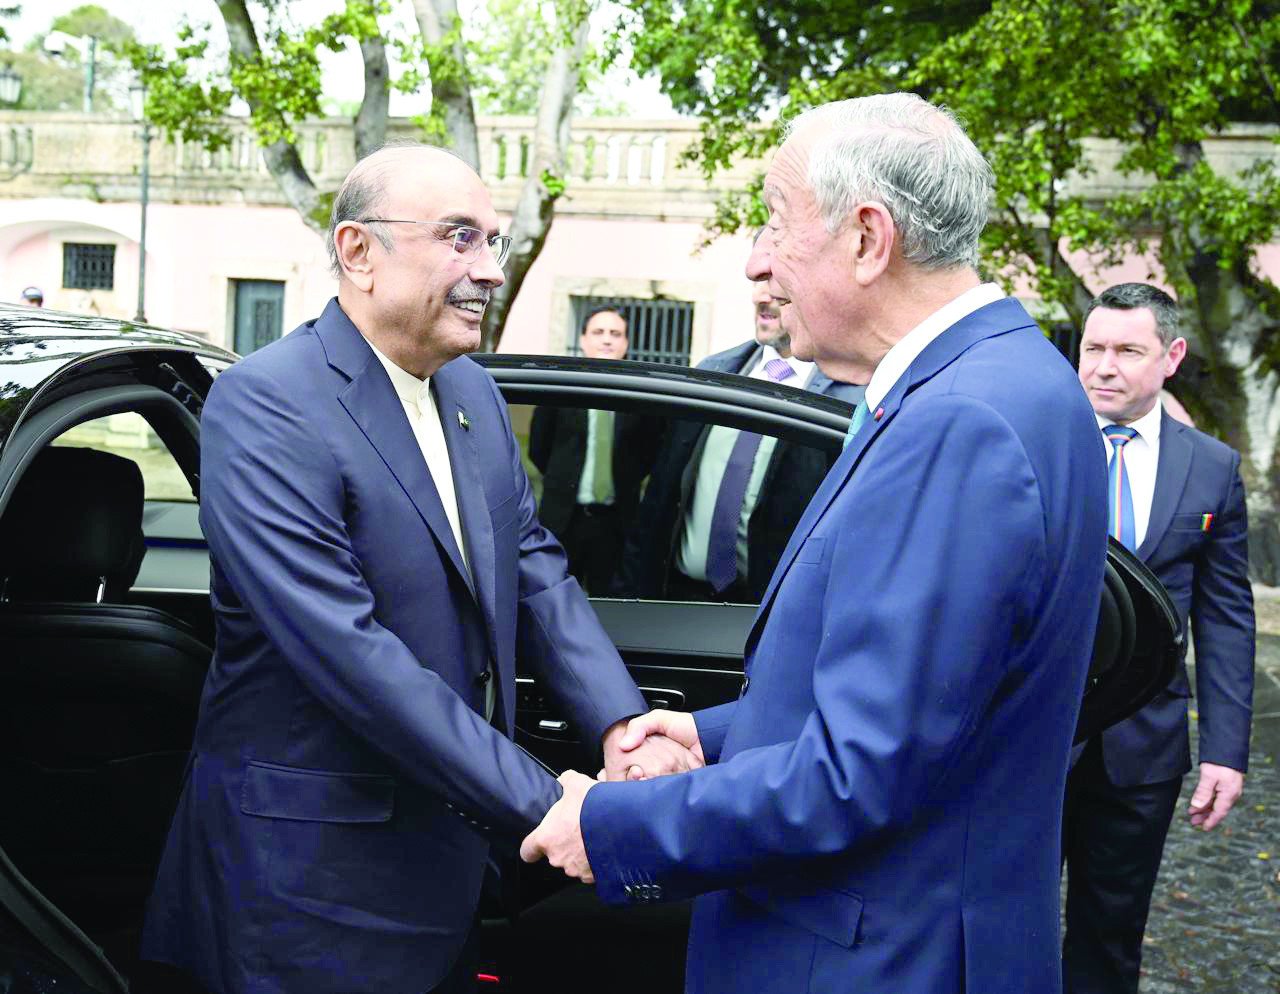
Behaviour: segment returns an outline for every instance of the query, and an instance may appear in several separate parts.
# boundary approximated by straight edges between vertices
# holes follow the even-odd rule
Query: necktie
[[[740,430],[722,476],[713,512],[708,545],[706,576],[714,591],[719,594],[734,582],[738,574],[738,533],[743,503],[761,436],[755,433]],[[767,377],[776,382],[782,382],[796,374],[785,360],[774,358],[765,363],[764,367]]]
[[[853,414],[847,431],[843,441],[842,448],[847,448],[850,443],[869,415],[869,408],[864,397],[857,405]]]
[[[1136,532],[1132,494],[1124,459],[1124,446],[1138,435],[1133,428],[1116,425],[1109,425],[1103,429],[1104,437],[1113,445],[1114,453],[1110,463],[1108,481],[1109,513],[1109,533],[1129,549],[1136,549]]]
[[[601,504],[610,502],[613,498],[612,461],[614,426],[614,413],[610,411],[591,410],[590,414],[594,427],[592,493],[594,502]]]

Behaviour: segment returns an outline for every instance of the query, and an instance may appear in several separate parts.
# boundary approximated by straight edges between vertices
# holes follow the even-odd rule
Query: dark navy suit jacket
[[[581,824],[598,891],[609,902],[675,899],[697,894],[686,983],[691,991],[1051,994],[1060,990],[1059,867],[1061,811],[1068,757],[1096,627],[1106,548],[1106,465],[1101,436],[1074,371],[1015,300],[1005,299],[981,308],[943,333],[920,354],[845,450],[810,503],[778,565],[747,643],[745,686],[740,700],[695,715],[709,766],[685,775],[594,787],[586,796]]]
[[[624,596],[655,598],[665,596],[684,515],[690,500],[708,427],[696,421],[673,422],[658,454],[633,528],[628,535],[615,593]],[[779,440],[774,448],[748,528],[748,591],[759,600],[810,497],[830,468],[834,457],[812,447]],[[696,368],[719,372],[740,373],[751,365],[761,347],[753,340],[704,358]],[[791,384],[856,405],[861,400],[866,387],[836,382],[815,369],[806,384]]]
[[[557,782],[512,743],[516,654],[595,742],[614,721],[646,708],[576,582],[566,576],[562,550],[540,525],[501,397],[488,374],[466,357],[449,362],[431,377],[449,450],[470,570],[466,570],[432,478],[386,371],[334,300],[322,316],[220,374],[203,411],[201,522],[210,547],[217,642],[203,697],[192,759],[148,908],[143,955],[185,967],[215,994],[316,994],[361,991],[416,992],[431,989],[450,969],[473,922],[490,837],[513,846],[561,795]],[[498,707],[492,726],[483,718],[486,670],[497,673]]]
[[[1194,639],[1200,760],[1246,772],[1250,732],[1255,646],[1255,624],[1252,594],[1247,571],[1247,517],[1239,454],[1221,442],[1163,414],[1157,473],[1149,526],[1138,552],[1165,586]],[[1102,753],[1108,776],[1118,786],[1133,786],[1173,779],[1191,770],[1188,721],[1189,684],[1185,667],[1180,665],[1168,687],[1136,715],[1102,732]],[[1205,514],[1214,516],[1205,530]]]

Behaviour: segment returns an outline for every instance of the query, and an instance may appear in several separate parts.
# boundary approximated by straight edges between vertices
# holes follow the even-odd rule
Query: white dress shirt
[[[895,344],[885,355],[874,372],[865,392],[865,400],[869,411],[873,413],[911,364],[930,343],[953,325],[979,309],[1005,297],[1003,290],[995,283],[984,283],[967,291],[928,317]]]
[[[1135,538],[1134,549],[1140,548],[1145,539],[1149,525],[1158,465],[1161,424],[1163,408],[1158,397],[1152,410],[1126,426],[1136,431],[1137,435],[1124,445],[1124,464],[1131,490],[1134,514]],[[1117,422],[1095,415],[1100,431]],[[1115,446],[1104,440],[1109,465],[1115,454]]]
[[[370,348],[385,368],[405,411],[411,428],[420,448],[430,475],[436,487],[452,532],[466,568],[470,573],[470,563],[460,521],[460,515],[449,455],[438,409],[430,390],[430,378],[419,379],[398,366],[370,343]]]

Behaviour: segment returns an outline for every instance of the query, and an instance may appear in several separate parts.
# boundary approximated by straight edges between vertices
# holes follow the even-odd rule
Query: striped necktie
[[[1138,434],[1133,428],[1117,425],[1108,425],[1103,430],[1104,437],[1111,443],[1114,451],[1109,468],[1108,481],[1109,515],[1109,533],[1130,550],[1136,549],[1136,532],[1132,492],[1124,458],[1124,447]]]

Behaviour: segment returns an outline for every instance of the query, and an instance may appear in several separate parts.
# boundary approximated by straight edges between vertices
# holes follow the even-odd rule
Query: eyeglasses
[[[454,252],[461,256],[467,261],[472,261],[480,255],[482,245],[487,244],[495,257],[496,265],[502,266],[509,254],[511,243],[511,236],[498,234],[487,236],[478,228],[447,221],[428,221],[375,218],[365,218],[360,223],[397,223],[432,226],[449,228]]]

